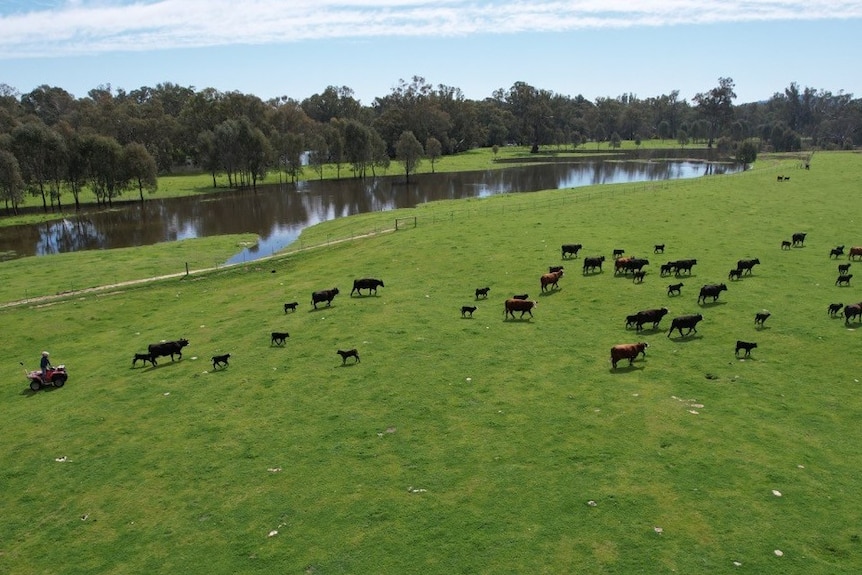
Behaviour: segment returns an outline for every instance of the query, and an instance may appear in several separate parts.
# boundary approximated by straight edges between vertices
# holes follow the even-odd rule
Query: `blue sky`
[[[593,99],[631,93],[643,99],[677,91],[684,100],[717,86],[719,77],[733,78],[738,104],[766,99],[795,82],[800,86],[862,96],[862,74],[858,73],[862,42],[862,0],[294,0],[0,0],[0,82],[25,93],[43,84],[61,87],[80,98],[101,84],[128,91],[165,82],[201,89],[234,90],[268,99],[283,96],[301,100],[330,86],[348,86],[364,105],[390,93],[399,82],[419,75],[432,85],[459,87],[467,98],[480,100],[519,81],[556,93]]]

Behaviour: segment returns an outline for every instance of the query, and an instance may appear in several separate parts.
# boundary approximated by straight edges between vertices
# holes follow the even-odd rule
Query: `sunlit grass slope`
[[[858,154],[817,154],[808,172],[788,162],[734,176],[664,184],[568,190],[429,205],[385,217],[417,216],[417,227],[189,278],[0,311],[4,360],[0,456],[0,571],[11,573],[665,573],[852,574],[862,569],[860,418],[862,414],[859,325],[828,317],[828,303],[862,301],[858,284],[837,288],[832,246],[862,244],[854,209],[862,180]],[[579,267],[585,255],[609,255],[615,247],[651,260],[643,285],[605,272],[584,277]],[[62,389],[30,393],[18,362],[32,366],[43,348],[70,367],[70,380]],[[191,340],[181,361],[162,358],[157,368],[130,368],[131,357],[152,342],[182,337]],[[699,260],[678,297],[668,297],[658,264],[685,257]],[[658,331],[625,330],[625,315],[661,305],[671,310]],[[648,341],[647,358],[612,371],[608,359],[612,344]],[[533,320],[503,320],[503,299],[524,291],[539,301]],[[696,336],[666,338],[671,316],[703,313]],[[538,275],[561,262],[567,268],[558,291],[540,295]],[[385,280],[377,296],[349,297],[353,279],[368,276]],[[724,281],[729,285],[716,304],[697,305],[700,285]],[[312,290],[340,288],[331,307],[312,311]],[[742,281],[726,281],[738,258],[762,261]],[[805,247],[781,251],[780,243],[794,232],[808,232]],[[734,358],[736,339],[758,342],[750,360]],[[561,261],[561,243],[583,243],[581,258]],[[336,349],[358,348],[362,362],[343,367]],[[209,356],[231,352],[230,367],[213,371]],[[289,331],[285,347],[270,346],[270,331]],[[773,313],[762,330],[754,327],[754,314],[764,308]],[[479,305],[472,320],[459,317],[465,304]],[[489,299],[475,301],[474,290],[489,285]],[[281,304],[297,300],[298,312],[285,314]],[[666,243],[665,255],[651,253],[655,243]]]

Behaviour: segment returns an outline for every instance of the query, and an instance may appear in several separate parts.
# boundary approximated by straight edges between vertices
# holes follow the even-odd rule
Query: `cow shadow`
[[[515,318],[504,318],[504,324],[508,323],[509,324],[529,324],[533,317],[526,317],[520,318],[521,317]]]
[[[324,307],[314,308],[314,307],[309,310],[309,314],[310,313],[322,312],[332,308],[334,306],[322,306]]]
[[[594,270],[596,271],[584,272],[581,274],[585,277],[589,277],[597,275],[601,275],[604,273],[603,270]]]
[[[639,371],[645,369],[645,364],[637,365],[637,360],[634,364],[630,365],[619,365],[615,368],[612,366],[608,371],[612,374],[618,374],[629,373]],[[643,361],[641,359],[641,364]]]
[[[754,328],[758,331],[766,330],[770,330],[771,328],[770,326],[758,325]]]
[[[704,307],[713,307],[726,305],[727,303],[726,301],[716,300],[717,301],[703,302],[698,303],[699,306]]]
[[[562,288],[556,288],[551,290],[542,292],[539,295],[539,297],[545,297],[553,295],[556,293],[560,292]]]
[[[674,342],[685,343],[702,339],[704,337],[695,333],[691,334],[687,334],[682,336],[677,335],[677,336],[670,335],[667,339]]]

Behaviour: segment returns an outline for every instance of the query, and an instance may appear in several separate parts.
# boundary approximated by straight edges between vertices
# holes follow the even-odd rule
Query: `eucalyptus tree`
[[[21,104],[25,113],[35,116],[47,126],[53,126],[66,116],[72,114],[76,106],[74,96],[62,88],[45,85],[41,85],[30,92],[21,96]]]
[[[377,177],[376,169],[380,167],[385,175],[391,163],[391,159],[389,155],[386,143],[378,132],[371,127],[369,130],[370,137],[371,157],[371,164],[372,176]]]
[[[0,198],[2,198],[5,204],[7,213],[10,212],[10,203],[11,205],[11,213],[18,215],[18,207],[24,200],[24,193],[25,187],[18,162],[15,156],[10,151],[0,149]]]
[[[419,76],[414,76],[409,83],[402,79],[389,95],[376,98],[372,105],[376,116],[371,125],[392,147],[404,131],[410,131],[421,141],[433,136],[442,142],[450,142],[449,130],[452,126],[451,118],[441,107],[440,98],[431,85]]]
[[[43,204],[43,211],[48,212],[48,199],[50,196],[52,208],[56,193],[52,192],[56,176],[61,173],[64,153],[64,144],[60,135],[49,128],[41,121],[34,121],[20,125],[12,131],[12,150],[18,160],[22,175],[31,195],[41,196]]]
[[[425,154],[431,165],[432,173],[435,173],[435,161],[440,158],[442,154],[442,145],[435,137],[429,137],[426,142],[425,147]]]
[[[371,136],[369,128],[357,121],[352,120],[343,123],[344,129],[344,142],[345,160],[351,164],[354,177],[360,178],[365,177],[366,170],[371,162],[372,155]]]
[[[124,181],[131,190],[136,188],[143,203],[145,190],[152,194],[158,189],[158,168],[155,160],[142,143],[132,142],[125,145],[123,149],[123,158],[125,174]]]
[[[352,89],[345,86],[338,87],[330,85],[322,93],[313,95],[302,101],[301,106],[307,116],[319,123],[327,123],[334,118],[345,120],[363,120],[364,113],[361,104],[355,97]]]
[[[323,179],[324,166],[329,162],[329,148],[326,140],[322,133],[321,129],[309,135],[308,142],[308,163],[310,168],[317,174],[319,179]]]
[[[406,131],[401,134],[396,144],[396,159],[403,164],[405,172],[406,180],[409,184],[409,177],[411,172],[414,172],[421,163],[424,152],[420,142],[411,131]]]
[[[326,142],[329,153],[329,161],[336,165],[336,178],[340,180],[341,167],[345,160],[345,147],[343,121],[333,119],[326,125],[322,129],[323,136]]]
[[[720,135],[725,127],[729,124],[733,117],[733,101],[736,97],[734,90],[735,85],[731,77],[723,77],[718,79],[719,85],[706,92],[698,93],[693,98],[700,116],[708,125],[707,133],[708,147],[712,147],[714,139]]]
[[[217,175],[222,168],[218,139],[214,131],[210,130],[206,130],[199,133],[195,147],[196,152],[196,160],[200,167],[205,170],[212,176],[213,188],[217,188]]]
[[[113,137],[96,135],[87,137],[84,146],[85,152],[88,162],[88,174],[90,186],[98,205],[112,206],[112,200],[120,195],[127,185],[127,173],[124,165],[123,148]]]

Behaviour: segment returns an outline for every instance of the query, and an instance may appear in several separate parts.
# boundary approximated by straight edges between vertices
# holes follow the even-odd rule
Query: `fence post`
[[[189,274],[189,267],[187,262],[185,262],[185,275],[188,276]]]

